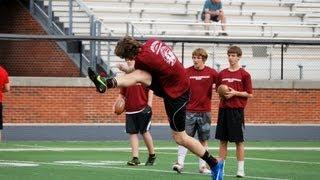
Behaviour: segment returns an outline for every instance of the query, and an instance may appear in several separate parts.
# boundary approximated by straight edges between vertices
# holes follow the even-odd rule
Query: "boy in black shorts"
[[[126,131],[129,135],[129,142],[130,140],[132,159],[126,163],[130,166],[135,166],[140,164],[139,155],[139,139],[138,134],[139,132],[142,136],[149,153],[149,156],[145,164],[146,166],[150,166],[154,165],[156,157],[154,150],[153,138],[149,130],[150,130],[151,125],[152,109],[153,91],[139,83],[129,87],[125,87],[120,89],[120,93],[116,102],[122,99],[125,101],[126,125]],[[129,66],[135,62],[133,61],[126,61]]]
[[[244,122],[244,109],[247,103],[247,99],[253,97],[252,92],[252,87],[251,78],[250,74],[246,71],[240,66],[239,61],[242,55],[242,52],[240,48],[236,46],[232,46],[228,49],[227,56],[228,54],[229,67],[219,72],[216,87],[219,87],[222,83],[228,86],[230,91],[225,95],[225,98],[221,98],[219,106],[218,118],[215,138],[220,140],[219,157],[225,160],[227,155],[227,150],[228,142],[235,142],[236,146],[236,153],[238,162],[238,166],[237,177],[245,177],[244,168],[244,138],[243,134]]]
[[[117,76],[113,78],[109,79],[100,76],[90,69],[88,69],[88,75],[95,85],[98,92],[103,93],[109,88],[126,87],[141,83],[153,90],[155,95],[163,98],[165,108],[172,131],[172,136],[176,143],[185,147],[202,159],[208,164],[212,172],[212,180],[223,180],[223,175],[222,170],[223,166],[223,162],[220,158],[215,158],[202,146],[200,142],[186,134],[185,129],[186,105],[189,99],[189,93],[190,83],[183,66],[170,47],[158,39],[152,38],[148,40],[143,44],[132,37],[126,36],[119,41],[115,49],[115,54],[126,61],[133,61],[135,62],[133,66],[128,66],[125,64],[119,64],[118,68],[127,74],[121,76]]]

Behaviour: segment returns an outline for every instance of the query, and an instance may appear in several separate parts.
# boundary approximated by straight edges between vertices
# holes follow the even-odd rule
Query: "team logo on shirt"
[[[233,82],[237,82],[235,81],[241,82],[241,79],[233,78],[223,78],[222,81]]]
[[[190,79],[200,80],[204,79],[208,79],[211,77],[209,76],[190,76]]]
[[[151,44],[150,48],[152,52],[158,55],[160,53],[163,58],[167,64],[170,64],[168,65],[172,66],[176,63],[177,59],[176,57],[170,48],[161,42],[159,41],[155,41]]]

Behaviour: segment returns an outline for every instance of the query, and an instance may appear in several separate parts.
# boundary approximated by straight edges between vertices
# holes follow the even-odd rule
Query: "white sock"
[[[244,161],[238,161],[238,171],[243,171],[244,173]]]
[[[206,167],[207,164],[203,159],[199,158],[199,169],[200,169],[204,167]]]
[[[188,151],[188,149],[183,146],[180,146],[179,144],[178,149],[178,163],[183,166],[184,164],[185,158]]]

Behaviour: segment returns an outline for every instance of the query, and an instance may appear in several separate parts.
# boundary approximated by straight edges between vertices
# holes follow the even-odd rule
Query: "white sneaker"
[[[211,170],[210,170],[206,167],[201,167],[199,170],[200,175],[201,174],[206,174],[204,175],[211,174]]]
[[[178,163],[175,163],[172,167],[172,169],[178,173],[182,173],[183,169],[183,166]]]
[[[239,170],[238,169],[236,177],[241,178],[243,178],[245,175],[244,171],[242,170],[243,171]]]

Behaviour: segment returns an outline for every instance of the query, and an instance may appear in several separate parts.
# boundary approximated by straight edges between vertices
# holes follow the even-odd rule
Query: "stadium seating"
[[[200,14],[202,10],[203,1],[188,1],[168,0],[162,1],[158,0],[154,1],[136,0],[110,0],[106,1],[98,0],[85,0],[84,2],[97,18],[104,22],[105,29],[102,29],[102,33],[112,32],[115,35],[122,35],[128,33],[128,26],[135,29],[134,33],[137,35],[185,35],[204,36],[205,32],[203,27],[203,23],[200,20]],[[302,3],[298,1],[287,1],[265,0],[259,1],[255,0],[229,0],[224,2],[224,8],[227,19],[228,34],[232,37],[260,37],[303,37],[310,38],[319,36],[319,25],[314,23],[317,16],[316,10],[318,9],[320,3]],[[89,17],[79,8],[74,8],[74,33],[81,35],[88,34],[89,30]],[[54,5],[53,10],[60,20],[68,26],[68,1],[53,1]],[[211,35],[218,35],[220,30],[220,23],[212,23],[211,30],[214,31]],[[286,29],[290,28],[290,34]]]
[[[82,0],[82,6],[77,3],[73,2],[73,33],[76,35],[90,35],[90,14],[102,22],[101,35],[106,36],[121,36],[127,34],[149,37],[155,36],[176,37],[193,37],[206,38],[204,27],[205,23],[200,20],[200,16],[203,5],[203,1],[195,0],[155,0],[151,1],[147,0]],[[227,28],[228,38],[310,38],[319,39],[320,33],[320,3],[316,0],[241,0],[223,0],[223,6],[227,20],[226,24]],[[253,45],[242,45],[244,51],[243,64],[252,71],[261,71],[261,67],[268,69],[271,62],[275,65],[280,63],[280,47],[266,47],[264,55],[261,57],[257,56],[253,49]],[[220,68],[226,67],[226,49],[228,45],[192,44],[186,44],[184,50],[184,59],[191,59],[190,55],[193,49],[200,46],[206,49],[210,55],[209,65],[215,66],[220,64]],[[286,58],[291,61],[286,67],[295,71],[299,70],[296,65],[301,63],[301,58],[309,62],[318,62],[319,52],[310,55],[310,47],[305,48],[301,47],[290,48],[285,52]],[[53,1],[53,8],[54,16],[68,28],[69,24],[68,1]],[[101,56],[112,66],[121,60],[113,55],[114,43],[102,43],[101,48]],[[221,23],[210,23],[210,37],[220,37],[221,27]],[[181,44],[172,44],[172,48],[181,59]],[[260,78],[265,79],[274,77],[266,77],[265,73],[253,73],[254,78]],[[85,49],[91,48],[89,42],[85,42]],[[192,64],[188,61],[184,61],[186,67]],[[250,61],[257,60],[253,68]],[[45,0],[45,6],[49,2]],[[307,66],[313,67],[309,63]]]

